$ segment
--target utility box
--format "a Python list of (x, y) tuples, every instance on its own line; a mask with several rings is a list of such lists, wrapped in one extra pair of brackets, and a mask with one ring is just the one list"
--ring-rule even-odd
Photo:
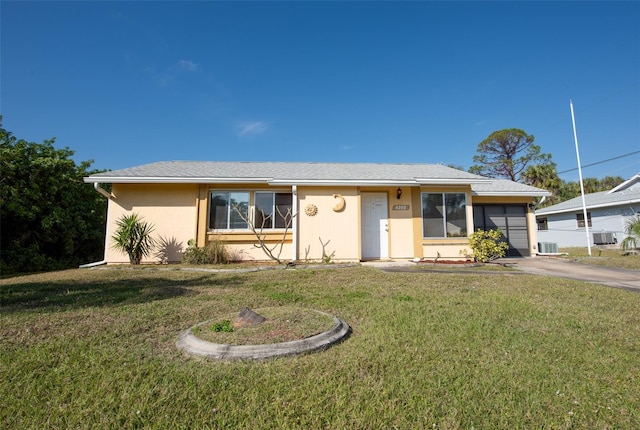
[(538, 253), (543, 254), (555, 254), (559, 253), (558, 243), (546, 242), (539, 242), (538, 245)]
[(616, 244), (617, 242), (616, 238), (614, 234), (615, 233), (607, 232), (601, 232), (595, 233), (594, 231), (593, 236), (593, 243), (596, 245), (607, 245)]

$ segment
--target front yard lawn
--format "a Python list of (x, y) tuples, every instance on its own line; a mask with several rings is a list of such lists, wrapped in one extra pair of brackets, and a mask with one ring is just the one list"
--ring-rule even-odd
[[(126, 428), (416, 428), (458, 429), (571, 428), (640, 428), (640, 294), (570, 280), (504, 272), (488, 273), (386, 273), (365, 266), (322, 269), (273, 270), (247, 273), (215, 273), (159, 270), (153, 266), (129, 270), (99, 269), (66, 271), (0, 280), (0, 427), (9, 429)], [(347, 340), (320, 353), (258, 362), (218, 362), (186, 356), (174, 347), (179, 332), (199, 322), (239, 312), (245, 306), (255, 309), (283, 305), (313, 308), (335, 315), (349, 323), (354, 331)]]

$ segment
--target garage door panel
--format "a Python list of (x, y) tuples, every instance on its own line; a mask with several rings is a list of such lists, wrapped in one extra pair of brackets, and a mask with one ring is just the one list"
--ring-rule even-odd
[(530, 256), (529, 249), (527, 225), (526, 208), (524, 205), (480, 205), (474, 207), (474, 221), (476, 229), (482, 229), (486, 230), (500, 228), (504, 234), (505, 238), (509, 245), (508, 256)]

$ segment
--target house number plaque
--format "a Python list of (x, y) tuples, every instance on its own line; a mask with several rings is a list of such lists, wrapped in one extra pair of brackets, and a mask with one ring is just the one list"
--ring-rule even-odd
[(393, 208), (393, 210), (409, 210), (410, 206), (411, 205), (394, 205)]

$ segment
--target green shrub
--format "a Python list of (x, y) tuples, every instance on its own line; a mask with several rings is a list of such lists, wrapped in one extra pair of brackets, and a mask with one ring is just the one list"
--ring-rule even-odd
[(469, 236), (469, 242), (472, 249), (475, 260), (481, 262), (487, 262), (505, 256), (508, 250), (509, 246), (503, 239), (503, 232), (499, 229), (485, 231), (480, 229)]
[(156, 241), (151, 235), (154, 229), (153, 224), (146, 223), (136, 212), (129, 215), (123, 215), (116, 221), (117, 229), (115, 233), (112, 237), (113, 243), (113, 248), (129, 255), (130, 264), (138, 265), (144, 257), (148, 257), (151, 252), (156, 246)]
[(233, 332), (233, 328), (232, 324), (230, 320), (224, 320), (220, 322), (217, 322), (211, 325), (210, 329), (215, 332)]
[(621, 245), (622, 249), (626, 251), (638, 248), (640, 245), (640, 215), (636, 215), (635, 217), (628, 220), (625, 227), (625, 232), (628, 236), (622, 241)]
[(182, 263), (187, 264), (227, 264), (230, 260), (230, 254), (225, 243), (218, 239), (214, 239), (204, 247), (197, 247), (194, 240), (192, 239), (188, 241), (188, 246), (182, 256)]

